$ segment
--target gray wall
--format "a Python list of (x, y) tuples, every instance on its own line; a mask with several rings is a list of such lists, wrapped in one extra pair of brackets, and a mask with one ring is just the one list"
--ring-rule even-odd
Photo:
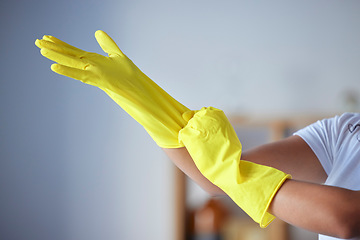
[(171, 239), (173, 229), (172, 166), (140, 126), (98, 89), (52, 73), (49, 68), (51, 62), (41, 57), (33, 42), (48, 33), (85, 50), (102, 53), (93, 36), (95, 30), (102, 29), (109, 33), (129, 57), (146, 73), (175, 97), (191, 108), (196, 109), (211, 105), (224, 109), (228, 113), (275, 115), (342, 112), (348, 109), (345, 96), (348, 91), (359, 94), (360, 34), (360, 3), (356, 1), (311, 0), (303, 1), (121, 1), (110, 0), (96, 1), (48, 1), (2, 0), (0, 4), (1, 31), (0, 66), (1, 73), (0, 100), (0, 239), (60, 240), (125, 239)]

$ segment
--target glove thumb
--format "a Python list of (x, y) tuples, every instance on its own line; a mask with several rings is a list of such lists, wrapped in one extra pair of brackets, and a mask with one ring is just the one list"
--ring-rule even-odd
[(117, 45), (111, 38), (108, 34), (101, 30), (99, 30), (95, 32), (95, 37), (98, 43), (104, 52), (108, 54), (109, 56), (113, 54), (122, 55), (124, 55)]

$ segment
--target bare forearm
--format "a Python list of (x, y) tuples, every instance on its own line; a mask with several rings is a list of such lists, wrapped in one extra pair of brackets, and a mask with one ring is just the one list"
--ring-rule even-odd
[[(317, 160), (313, 160), (312, 164), (303, 162), (306, 160), (311, 161), (308, 159), (317, 158), (316, 157), (303, 140), (295, 136), (283, 141), (261, 146), (261, 147), (242, 153), (242, 159), (264, 165), (270, 166), (291, 174), (294, 179), (320, 182), (324, 180), (326, 176), (326, 174)], [(214, 185), (207, 179), (203, 176), (196, 166), (187, 149), (183, 147), (184, 148), (163, 148), (163, 150), (177, 167), (193, 180), (207, 192), (212, 195), (224, 195), (225, 193), (219, 188)], [(301, 167), (306, 164), (308, 168)], [(293, 158), (290, 162), (289, 155)], [(302, 154), (297, 154), (298, 151)], [(322, 180), (319, 180), (319, 175)]]
[[(340, 188), (327, 186), (294, 180), (287, 180), (277, 193), (269, 209), (271, 213), (283, 220), (291, 224), (314, 232), (332, 236), (346, 238), (360, 235), (360, 192), (352, 191)], [(214, 185), (201, 174), (185, 147), (178, 149), (163, 149), (176, 166), (180, 169), (211, 195), (226, 195), (222, 190)]]
[(270, 211), (276, 216), (289, 223), (317, 233), (344, 238), (359, 236), (360, 222), (360, 192), (353, 191), (341, 188), (327, 186), (292, 180), (288, 180), (280, 189), (271, 204)]

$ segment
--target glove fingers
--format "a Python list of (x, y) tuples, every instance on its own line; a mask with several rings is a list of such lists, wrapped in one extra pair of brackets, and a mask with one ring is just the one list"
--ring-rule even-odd
[(88, 71), (70, 67), (58, 64), (52, 64), (51, 66), (51, 70), (61, 75), (63, 75), (74, 79), (79, 80), (83, 82), (91, 85), (95, 85), (92, 80), (96, 78), (96, 75), (93, 73)]
[(112, 54), (123, 55), (124, 55), (117, 45), (111, 38), (110, 36), (103, 31), (101, 30), (99, 30), (95, 32), (95, 37), (98, 43), (104, 52), (110, 55)]
[(70, 47), (63, 45), (59, 44), (49, 41), (42, 39), (44, 40), (36, 40), (35, 45), (41, 49), (48, 49), (53, 50), (60, 53), (66, 54), (72, 56), (80, 56), (85, 55), (86, 52), (82, 50), (76, 48), (69, 45)]
[(55, 37), (48, 35), (44, 35), (43, 37), (43, 41), (44, 40), (55, 43), (55, 44), (63, 46), (73, 50), (78, 51), (84, 52), (84, 51), (71, 45), (66, 43), (59, 39), (58, 39)]
[(45, 57), (62, 65), (68, 66), (73, 68), (84, 69), (89, 65), (89, 64), (84, 61), (83, 59), (71, 56), (61, 53), (48, 49), (44, 48), (39, 52)]

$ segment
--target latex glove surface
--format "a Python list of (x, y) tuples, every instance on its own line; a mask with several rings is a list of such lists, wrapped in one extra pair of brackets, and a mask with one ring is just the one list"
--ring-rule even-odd
[(241, 160), (242, 146), (237, 136), (235, 131), (222, 111), (211, 107), (196, 111), (185, 127), (179, 132), (179, 139), (183, 142), (201, 173), (210, 181), (221, 189), (240, 207), (263, 228), (267, 226), (275, 217), (267, 212), (269, 206), (274, 196), (285, 180), (291, 177), (291, 176), (273, 168)]
[(52, 65), (51, 68), (56, 73), (70, 77), (100, 88), (106, 92), (113, 100), (138, 122), (142, 125), (159, 146), (165, 148), (173, 148), (184, 147), (178, 141), (178, 132), (186, 125), (186, 121), (182, 118), (182, 114), (190, 109), (188, 109), (169, 95), (148, 77), (123, 53), (112, 39), (104, 32), (100, 30), (95, 33), (96, 39), (103, 50), (109, 56), (105, 56), (95, 53), (87, 52), (72, 46), (52, 36), (45, 35), (42, 40), (36, 40), (35, 44), (41, 49), (41, 54), (57, 63)]

